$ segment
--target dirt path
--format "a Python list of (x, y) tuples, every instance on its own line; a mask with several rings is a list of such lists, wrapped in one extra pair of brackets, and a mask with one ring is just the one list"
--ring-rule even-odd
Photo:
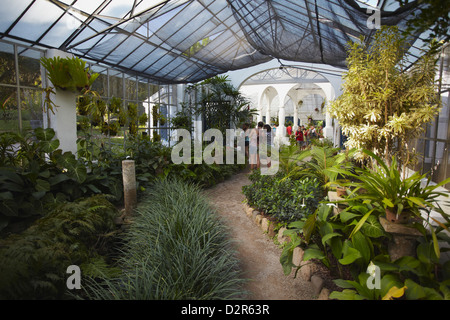
[(212, 205), (216, 208), (229, 228), (232, 236), (236, 243), (236, 248), (243, 272), (245, 277), (250, 280), (246, 289), (250, 293), (245, 299), (252, 300), (308, 300), (317, 298), (314, 294), (314, 289), (311, 283), (304, 280), (299, 276), (294, 279), (293, 274), (285, 276), (279, 261), (281, 250), (252, 220), (245, 214), (242, 203), (245, 198), (241, 191), (243, 185), (250, 184), (246, 173), (241, 173), (234, 176), (228, 180), (206, 191), (206, 194), (210, 200)]

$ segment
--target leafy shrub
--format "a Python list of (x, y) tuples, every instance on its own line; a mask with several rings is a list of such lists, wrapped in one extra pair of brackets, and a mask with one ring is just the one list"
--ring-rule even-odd
[(92, 84), (99, 75), (100, 74), (90, 72), (86, 67), (86, 62), (76, 57), (70, 58), (63, 58), (59, 57), (49, 58), (41, 57), (41, 62), (47, 71), (49, 79), (55, 87), (65, 90), (75, 90), (80, 91), (83, 89), (90, 88)]
[[(316, 259), (329, 269), (334, 276), (344, 277), (344, 267), (351, 275), (356, 276), (361, 272), (366, 270), (367, 266), (374, 257), (379, 254), (386, 254), (386, 242), (387, 236), (375, 215), (369, 216), (373, 211), (370, 207), (360, 202), (349, 200), (349, 206), (337, 215), (332, 214), (332, 207), (325, 203), (320, 204), (316, 211), (311, 216), (289, 224), (286, 233), (292, 240), (284, 249), (280, 259), (286, 274), (290, 273), (292, 269), (292, 254), (295, 247), (300, 246), (306, 251), (302, 260)], [(367, 215), (368, 217), (357, 232), (353, 233), (355, 224)]]
[(242, 293), (240, 289), (242, 282), (236, 258), (226, 231), (203, 196), (199, 187), (193, 184), (188, 184), (176, 179), (157, 180), (149, 190), (145, 200), (138, 205), (135, 217), (124, 239), (123, 254), (119, 262), (124, 273), (115, 279), (106, 279), (102, 282), (90, 281), (84, 294), (87, 298), (109, 299), (227, 299), (239, 297)]
[(12, 218), (24, 218), (36, 215), (43, 215), (48, 208), (47, 205), (63, 200), (73, 200), (80, 196), (78, 193), (74, 192), (74, 186), (84, 182), (87, 174), (86, 167), (76, 159), (74, 155), (69, 152), (63, 153), (59, 146), (59, 140), (53, 139), (55, 134), (54, 129), (46, 129), (38, 128), (24, 135), (7, 133), (1, 135), (0, 140), (2, 145), (1, 149), (2, 153), (0, 167), (0, 230), (7, 225)]
[(69, 152), (63, 152), (59, 148), (59, 139), (54, 139), (55, 133), (53, 129), (46, 129), (38, 128), (23, 135), (19, 134), (5, 133), (0, 135), (0, 231), (6, 227), (11, 221), (17, 221), (33, 216), (37, 217), (45, 215), (53, 205), (66, 201), (73, 201), (79, 198), (101, 193), (113, 195), (118, 202), (122, 197), (121, 172), (118, 161), (91, 165), (89, 174), (86, 164)]
[(310, 215), (314, 212), (322, 198), (322, 192), (319, 183), (316, 178), (292, 179), (288, 177), (284, 177), (281, 173), (273, 176), (265, 175), (261, 175), (259, 171), (256, 171), (248, 177), (252, 181), (252, 185), (243, 186), (243, 192), (247, 199), (247, 201), (250, 206), (258, 209), (282, 222), (291, 222)]
[[(64, 297), (66, 289), (67, 266), (76, 265), (82, 267), (82, 274), (85, 270), (92, 275), (95, 265), (99, 266), (99, 261), (106, 262), (103, 254), (107, 254), (107, 245), (112, 238), (107, 234), (116, 229), (113, 220), (118, 213), (115, 207), (103, 196), (99, 195), (84, 199), (80, 199), (71, 203), (60, 204), (45, 217), (38, 220), (29, 228), (20, 234), (14, 234), (2, 240), (0, 244), (0, 299), (56, 299)], [(106, 272), (108, 268), (103, 266), (102, 273)]]

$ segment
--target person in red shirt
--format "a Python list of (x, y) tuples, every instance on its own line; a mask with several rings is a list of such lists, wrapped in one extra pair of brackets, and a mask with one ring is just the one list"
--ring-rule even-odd
[(288, 123), (288, 126), (286, 128), (288, 136), (291, 136), (292, 134), (292, 127), (290, 123)]
[(303, 132), (300, 127), (298, 127), (295, 133), (297, 144), (301, 149), (303, 147), (303, 143), (304, 139), (303, 136)]

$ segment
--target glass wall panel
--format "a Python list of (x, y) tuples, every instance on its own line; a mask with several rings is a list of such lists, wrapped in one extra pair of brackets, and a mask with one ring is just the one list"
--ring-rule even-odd
[(0, 84), (16, 84), (16, 73), (14, 53), (14, 46), (8, 43), (0, 42)]
[(42, 93), (40, 90), (28, 89), (21, 89), (21, 107), (22, 127), (24, 130), (33, 129), (43, 126), (43, 106)]
[(17, 132), (19, 131), (19, 121), (17, 103), (17, 89), (15, 88), (0, 86), (0, 121), (0, 132), (4, 132), (8, 131)]
[(109, 87), (110, 91), (109, 92), (110, 96), (118, 97), (123, 99), (123, 75), (121, 72), (110, 69), (109, 76)]
[(19, 68), (19, 76), (20, 86), (26, 86), (41, 87), (42, 83), (41, 74), (40, 59), (42, 55), (42, 52), (30, 49), (27, 49), (22, 47), (18, 47), (18, 51), (19, 57), (18, 56)]
[(98, 73), (99, 75), (92, 85), (92, 90), (96, 91), (101, 97), (107, 97), (108, 95), (108, 71), (106, 67), (96, 66), (98, 65), (89, 66), (93, 73)]

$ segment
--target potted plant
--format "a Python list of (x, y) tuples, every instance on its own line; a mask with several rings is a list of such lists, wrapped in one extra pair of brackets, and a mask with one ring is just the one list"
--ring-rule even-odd
[[(349, 172), (345, 173), (356, 178), (360, 181), (351, 183), (357, 187), (351, 193), (356, 193), (359, 188), (365, 188), (365, 193), (356, 195), (355, 199), (359, 198), (364, 201), (369, 202), (380, 211), (386, 213), (386, 219), (392, 222), (405, 224), (411, 221), (411, 218), (423, 219), (421, 211), (425, 211), (428, 213), (432, 210), (440, 213), (443, 217), (447, 216), (439, 206), (434, 203), (436, 198), (440, 196), (448, 196), (448, 193), (439, 192), (435, 189), (450, 182), (450, 178), (443, 181), (437, 184), (431, 184), (430, 178), (426, 178), (426, 174), (421, 175), (417, 172), (406, 178), (403, 179), (398, 169), (397, 159), (393, 156), (389, 166), (379, 157), (370, 151), (364, 150), (364, 152), (375, 160), (379, 164), (372, 169), (364, 169), (356, 168), (356, 174)], [(424, 187), (422, 185), (422, 184), (426, 180)], [(434, 218), (430, 217), (433, 220), (437, 222)]]
[(48, 58), (42, 57), (41, 62), (47, 71), (48, 77), (52, 84), (58, 89), (80, 92), (90, 90), (92, 84), (100, 74), (91, 72), (86, 66), (86, 62), (76, 57), (70, 58), (69, 57), (65, 58), (58, 57)]

